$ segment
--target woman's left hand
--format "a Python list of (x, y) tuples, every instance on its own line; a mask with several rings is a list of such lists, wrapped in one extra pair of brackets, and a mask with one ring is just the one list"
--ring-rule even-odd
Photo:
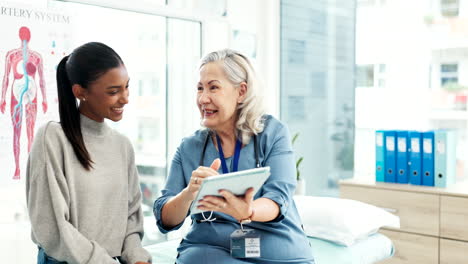
[(253, 203), (254, 189), (250, 187), (243, 196), (236, 196), (230, 192), (226, 190), (220, 190), (219, 192), (222, 197), (210, 196), (206, 196), (201, 200), (198, 201), (198, 208), (205, 211), (216, 211), (224, 213), (230, 215), (239, 221), (248, 218), (252, 215), (253, 211)]

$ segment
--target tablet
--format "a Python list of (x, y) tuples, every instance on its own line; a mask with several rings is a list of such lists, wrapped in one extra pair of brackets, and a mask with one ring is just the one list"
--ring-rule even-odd
[(200, 189), (190, 208), (191, 214), (201, 213), (203, 210), (197, 209), (198, 201), (207, 195), (220, 196), (218, 192), (221, 189), (227, 190), (231, 192), (235, 195), (244, 195), (248, 188), (254, 187), (254, 196), (268, 178), (270, 174), (270, 167), (261, 167), (263, 168), (258, 168), (240, 171), (218, 175), (209, 177), (204, 179), (200, 187)]

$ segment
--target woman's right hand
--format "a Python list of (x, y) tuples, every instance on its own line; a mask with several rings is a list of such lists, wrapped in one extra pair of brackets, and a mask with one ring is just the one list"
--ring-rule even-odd
[(206, 177), (214, 176), (215, 175), (219, 175), (218, 170), (221, 164), (220, 158), (216, 158), (209, 167), (199, 166), (196, 170), (192, 171), (192, 175), (189, 182), (188, 186), (185, 188), (185, 192), (188, 194), (188, 198), (191, 202), (192, 201), (194, 200), (200, 188), (201, 184)]

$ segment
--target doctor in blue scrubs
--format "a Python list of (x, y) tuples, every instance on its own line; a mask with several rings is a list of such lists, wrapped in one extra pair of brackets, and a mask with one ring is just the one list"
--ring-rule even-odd
[[(250, 62), (243, 54), (230, 50), (220, 50), (207, 55), (202, 59), (199, 71), (200, 77), (197, 87), (197, 105), (200, 111), (202, 128), (183, 140), (176, 152), (171, 165), (169, 177), (160, 197), (154, 202), (154, 214), (161, 232), (166, 233), (180, 228), (187, 216), (192, 202), (206, 212), (191, 215), (192, 223), (190, 230), (182, 240), (178, 248), (177, 263), (224, 263), (314, 263), (311, 247), (301, 226), (301, 222), (293, 197), (296, 185), (294, 156), (287, 127), (274, 117), (265, 114), (256, 75)], [(215, 177), (219, 174), (250, 169), (269, 165), (271, 175), (254, 197), (252, 187), (242, 196), (235, 196), (227, 190), (220, 190), (220, 196), (208, 196), (199, 201), (194, 200), (203, 180), (208, 177)], [(255, 243), (247, 245), (255, 249), (252, 254), (240, 257), (231, 255), (231, 234), (241, 228), (241, 222), (244, 229), (251, 229)]]

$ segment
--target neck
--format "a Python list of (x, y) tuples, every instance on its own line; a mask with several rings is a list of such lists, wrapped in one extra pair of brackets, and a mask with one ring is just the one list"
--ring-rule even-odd
[[(216, 129), (215, 131), (217, 136), (218, 135), (219, 136), (224, 154), (224, 157), (229, 157), (233, 155), (234, 153), (236, 142), (236, 135), (234, 127), (229, 127), (231, 128), (220, 129)], [(217, 147), (217, 140), (213, 139), (216, 145)]]
[(234, 125), (230, 125), (229, 127), (225, 127), (220, 129), (216, 129), (215, 131), (218, 136), (219, 136), (221, 141), (223, 145), (230, 144), (235, 144), (236, 140), (236, 136), (235, 129)]
[(92, 114), (91, 111), (88, 110), (87, 107), (85, 107), (83, 103), (80, 103), (79, 108), (79, 112), (83, 115), (97, 122), (101, 122), (100, 123), (104, 122), (104, 118), (100, 118)]
[(234, 131), (216, 131), (216, 133), (220, 138), (221, 142), (223, 145), (230, 144), (235, 144), (236, 140), (236, 136)]
[(81, 114), (80, 117), (80, 124), (83, 135), (84, 134), (95, 136), (102, 136), (106, 135), (109, 130), (110, 132), (110, 128), (104, 123), (106, 122), (97, 122), (94, 120), (83, 114)]

